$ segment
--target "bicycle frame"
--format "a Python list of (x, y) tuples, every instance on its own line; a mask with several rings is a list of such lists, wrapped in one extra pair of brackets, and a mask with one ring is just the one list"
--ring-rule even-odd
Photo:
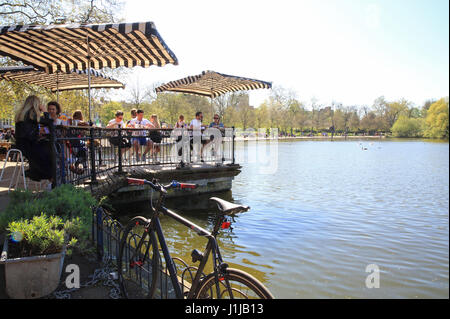
[(151, 217), (150, 228), (156, 232), (167, 267), (174, 290), (177, 298), (184, 298), (181, 285), (178, 281), (176, 269), (165, 240), (159, 218), (160, 213), (171, 218), (187, 227), (197, 233), (197, 235), (207, 238), (208, 242), (196, 274), (187, 297), (188, 299), (193, 298), (200, 281), (201, 276), (205, 267), (211, 251), (213, 252), (213, 260), (214, 272), (216, 275), (216, 280), (219, 280), (218, 272), (221, 271), (220, 266), (224, 265), (222, 259), (218, 245), (217, 246), (216, 236), (219, 230), (221, 220), (223, 220), (224, 216), (219, 215), (212, 232), (206, 230), (164, 207), (162, 204), (165, 197), (163, 194), (160, 194), (156, 208), (153, 208), (153, 213)]

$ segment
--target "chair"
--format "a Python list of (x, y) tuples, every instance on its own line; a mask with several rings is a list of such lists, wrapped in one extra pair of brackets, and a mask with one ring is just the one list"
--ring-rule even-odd
[[(14, 180), (15, 182), (14, 188), (17, 188), (20, 179), (23, 178), (23, 181), (25, 190), (27, 189), (27, 185), (26, 181), (24, 165), (23, 156), (21, 151), (17, 149), (11, 149), (7, 151), (6, 159), (5, 157), (3, 168), (0, 177), (0, 181), (6, 181), (10, 180), (9, 188), (8, 189), (8, 193), (9, 193), (12, 187)], [(3, 177), (5, 170), (6, 165), (9, 158), (10, 154), (15, 154), (16, 156), (16, 164), (14, 168), (14, 172), (13, 173), (9, 179), (3, 179)], [(17, 170), (18, 166), (20, 166), (18, 173)]]

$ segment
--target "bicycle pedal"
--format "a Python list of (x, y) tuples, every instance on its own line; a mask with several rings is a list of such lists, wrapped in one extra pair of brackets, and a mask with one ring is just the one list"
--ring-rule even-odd
[(139, 260), (140, 261), (134, 261), (130, 262), (130, 268), (133, 269), (135, 265), (136, 266), (141, 267), (143, 265), (143, 261)]

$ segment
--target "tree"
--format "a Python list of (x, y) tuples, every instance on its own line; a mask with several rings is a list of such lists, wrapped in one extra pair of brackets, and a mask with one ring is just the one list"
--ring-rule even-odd
[(380, 123), (380, 119), (374, 111), (372, 111), (362, 118), (360, 122), (360, 128), (368, 133), (371, 132), (377, 131), (383, 125), (381, 124)]
[(404, 115), (401, 115), (397, 121), (393, 124), (392, 130), (393, 136), (398, 137), (418, 137), (422, 136), (423, 119), (419, 118), (411, 118)]
[(264, 103), (259, 106), (259, 107), (255, 109), (255, 123), (257, 128), (267, 128), (269, 121), (268, 108), (266, 103), (264, 101)]
[(38, 24), (71, 23), (75, 22), (86, 23), (119, 22), (121, 19), (116, 14), (123, 12), (122, 7), (125, 2), (118, 0), (61, 0), (57, 1), (53, 0), (9, 0), (0, 4), (0, 21), (4, 24)]
[(390, 129), (398, 119), (401, 115), (408, 114), (409, 107), (411, 103), (404, 99), (401, 99), (401, 100), (389, 103), (385, 113), (385, 117), (388, 125), (388, 129)]
[(115, 114), (117, 110), (122, 110), (122, 104), (119, 102), (112, 101), (102, 105), (101, 110), (99, 115), (101, 121), (104, 126), (111, 120), (115, 118)]
[(443, 98), (436, 102), (431, 105), (427, 113), (426, 120), (426, 128), (424, 134), (426, 137), (435, 138), (449, 138), (449, 102), (448, 98)]

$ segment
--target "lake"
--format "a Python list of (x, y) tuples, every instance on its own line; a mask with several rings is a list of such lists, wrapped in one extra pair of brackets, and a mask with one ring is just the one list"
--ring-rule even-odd
[[(263, 282), (277, 298), (449, 298), (449, 143), (420, 140), (383, 140), (315, 141), (241, 142), (237, 144), (237, 160), (242, 166), (242, 172), (234, 178), (232, 192), (214, 195), (251, 206), (251, 210), (236, 217), (231, 230), (225, 230), (218, 237), (226, 263), (249, 272)], [(170, 249), (187, 261), (193, 248), (203, 248), (207, 241), (164, 217), (162, 221)], [(177, 206), (174, 210), (206, 228), (211, 227), (214, 219), (214, 212), (190, 211)]]

